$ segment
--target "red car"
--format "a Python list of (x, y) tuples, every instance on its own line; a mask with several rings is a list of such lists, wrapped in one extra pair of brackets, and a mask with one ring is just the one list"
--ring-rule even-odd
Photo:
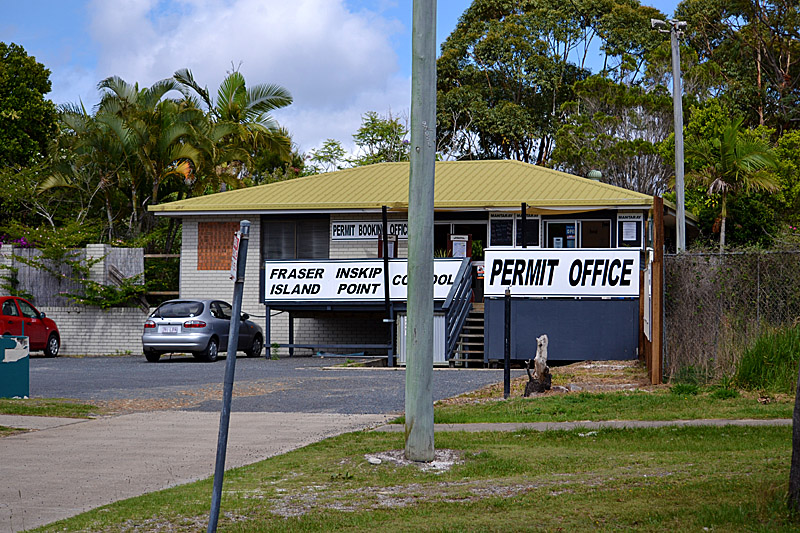
[(0, 300), (0, 331), (4, 335), (25, 336), (29, 338), (30, 351), (43, 351), (46, 357), (55, 357), (59, 354), (60, 342), (60, 336), (58, 328), (55, 322), (41, 313), (29, 302), (22, 298), (11, 296), (2, 296)]

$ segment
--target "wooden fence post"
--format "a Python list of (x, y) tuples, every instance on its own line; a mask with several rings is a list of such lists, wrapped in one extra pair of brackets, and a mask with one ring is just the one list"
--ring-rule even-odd
[(661, 197), (655, 196), (653, 201), (654, 223), (654, 236), (653, 240), (654, 256), (652, 268), (652, 331), (650, 361), (648, 369), (651, 384), (661, 384), (663, 376), (663, 344), (664, 326), (663, 322), (664, 271), (664, 212), (663, 201)]

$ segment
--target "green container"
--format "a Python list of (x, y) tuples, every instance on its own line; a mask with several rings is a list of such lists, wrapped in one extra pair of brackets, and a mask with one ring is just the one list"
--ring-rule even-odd
[(30, 393), (29, 381), (29, 350), (28, 337), (12, 336), (0, 336), (0, 398), (28, 397)]

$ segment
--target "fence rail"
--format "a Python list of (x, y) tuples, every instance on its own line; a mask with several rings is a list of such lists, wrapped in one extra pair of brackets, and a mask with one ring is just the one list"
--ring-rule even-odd
[(670, 375), (684, 367), (690, 366), (711, 378), (732, 374), (744, 349), (767, 329), (795, 324), (800, 316), (800, 251), (767, 251), (761, 252), (735, 252), (719, 254), (693, 254), (665, 255), (665, 374)]

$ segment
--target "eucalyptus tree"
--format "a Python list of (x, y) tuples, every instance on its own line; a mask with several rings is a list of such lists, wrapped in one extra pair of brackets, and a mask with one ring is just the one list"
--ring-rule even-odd
[(663, 86), (649, 91), (640, 86), (618, 83), (599, 75), (574, 84), (575, 100), (563, 105), (564, 125), (557, 131), (556, 144), (550, 163), (561, 170), (583, 176), (592, 170), (600, 170), (606, 183), (651, 195), (662, 195), (669, 186), (669, 180), (673, 175), (673, 165), (662, 156), (662, 146), (672, 132), (672, 98)]
[(214, 100), (206, 87), (201, 87), (195, 80), (190, 69), (182, 69), (174, 73), (174, 79), (179, 85), (186, 99), (192, 102), (199, 108), (204, 108), (214, 123), (232, 125), (234, 130), (217, 141), (225, 145), (229, 149), (229, 153), (238, 153), (237, 159), (223, 159), (215, 169), (215, 173), (219, 176), (233, 173), (241, 176), (247, 173), (253, 157), (265, 152), (275, 153), (282, 161), (290, 161), (292, 156), (292, 144), (288, 134), (269, 113), (292, 104), (292, 97), (288, 90), (276, 84), (259, 84), (248, 87), (243, 75), (237, 71), (229, 73), (219, 86)]
[(760, 124), (775, 128), (779, 134), (788, 129), (796, 129), (800, 119), (800, 12), (797, 1), (773, 0), (683, 0), (676, 9), (676, 16), (688, 23), (686, 35), (688, 45), (696, 51), (700, 61), (709, 71), (714, 73), (727, 103), (746, 118), (746, 123), (751, 125)]
[(602, 72), (620, 82), (630, 82), (644, 74), (644, 53), (655, 46), (657, 37), (649, 29), (649, 18), (663, 15), (656, 9), (640, 5), (638, 0), (475, 0), (460, 18), (456, 28), (443, 44), (438, 66), (438, 125), (440, 150), (458, 158), (509, 158), (541, 164), (548, 159), (554, 146), (554, 137), (562, 122), (562, 105), (574, 98), (573, 85), (589, 76), (588, 61), (592, 49), (598, 45), (604, 56)]
[(742, 119), (734, 119), (712, 135), (705, 137), (691, 137), (687, 139), (686, 155), (695, 169), (687, 174), (687, 178), (699, 181), (706, 187), (709, 195), (720, 194), (720, 234), (719, 251), (724, 251), (726, 235), (726, 224), (728, 201), (730, 195), (742, 191), (747, 192), (759, 190), (773, 191), (779, 187), (776, 177), (772, 172), (777, 168), (775, 154), (767, 142), (755, 135), (742, 129)]

